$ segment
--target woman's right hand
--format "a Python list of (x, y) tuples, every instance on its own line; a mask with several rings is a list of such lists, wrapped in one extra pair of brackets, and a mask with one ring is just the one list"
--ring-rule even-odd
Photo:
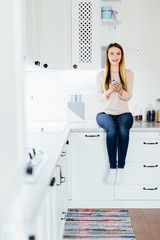
[(113, 91), (115, 91), (113, 84), (109, 84), (109, 88), (105, 93), (107, 99), (109, 99), (110, 96)]
[(115, 91), (116, 91), (115, 86), (114, 82), (113, 84), (112, 82), (110, 85), (109, 83), (109, 88), (112, 92)]

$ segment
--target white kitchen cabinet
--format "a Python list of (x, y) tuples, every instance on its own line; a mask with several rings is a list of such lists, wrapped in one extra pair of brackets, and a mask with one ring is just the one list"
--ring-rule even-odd
[(124, 184), (120, 186), (115, 186), (115, 199), (124, 200), (128, 199), (129, 200), (159, 200), (160, 198), (160, 140), (160, 132), (130, 132), (130, 139), (128, 151), (127, 155), (125, 171), (124, 180)]
[(141, 208), (144, 203), (146, 207), (153, 205), (155, 201), (160, 200), (160, 136), (160, 132), (130, 132), (130, 139), (124, 172), (124, 183), (120, 185), (108, 185), (106, 180), (109, 168), (109, 162), (106, 147), (106, 133), (102, 132), (73, 132), (71, 135), (71, 174), (70, 207), (82, 207), (86, 206), (99, 207), (123, 207), (127, 205), (129, 207), (137, 207), (137, 204), (142, 204)]
[(40, 64), (41, 54), (41, 50), (40, 48), (42, 39), (41, 38), (41, 20), (42, 22), (41, 15), (41, 0), (25, 0), (25, 18), (24, 16), (25, 28), (24, 34), (25, 42), (25, 61), (29, 64), (33, 66), (34, 66), (35, 63), (35, 61), (38, 66)]
[(97, 68), (98, 69), (100, 67), (99, 62), (100, 57), (99, 44), (99, 37), (100, 33), (99, 28), (100, 16), (99, 5), (99, 1), (95, 0), (78, 0), (76, 1), (72, 0), (72, 68), (77, 69), (93, 69)]
[(29, 61), (40, 66), (40, 68), (45, 69), (67, 69), (71, 67), (71, 5), (70, 0), (57, 0), (59, 1), (51, 0), (26, 0), (26, 45), (27, 61), (29, 58)]
[[(40, 199), (34, 199), (37, 204), (34, 203), (34, 208), (30, 202), (27, 206), (31, 205), (32, 209), (32, 214), (26, 214), (26, 218), (28, 223), (26, 228), (28, 235), (28, 240), (61, 240), (62, 238), (63, 232), (66, 213), (68, 205), (68, 172), (67, 168), (68, 164), (70, 141), (68, 137), (61, 151), (57, 156), (58, 158), (52, 170), (48, 169), (48, 171), (44, 168), (45, 173), (46, 171), (46, 176), (41, 178), (41, 175), (34, 184), (27, 185), (27, 189), (29, 190), (29, 187), (34, 188), (34, 198), (38, 197)], [(48, 138), (51, 145), (52, 138)], [(43, 186), (43, 182), (46, 182), (45, 186)], [(48, 141), (46, 139), (45, 143), (46, 145)], [(33, 143), (36, 140), (36, 139), (33, 139)]]
[(42, 29), (41, 62), (41, 66), (45, 67), (46, 64), (47, 69), (67, 69), (71, 67), (71, 11), (71, 5), (70, 0), (60, 0), (56, 1), (50, 0), (43, 0), (42, 3)]
[[(103, 67), (104, 69), (105, 61), (105, 55), (107, 46), (111, 43), (120, 41), (120, 14), (121, 10), (120, 7), (121, 5), (120, 0), (99, 0), (101, 1), (93, 0), (80, 0), (76, 1), (72, 0), (72, 68), (83, 69), (97, 69)], [(111, 6), (113, 11), (114, 9), (114, 14), (112, 15), (112, 19), (101, 19), (101, 7)]]
[[(98, 69), (105, 66), (105, 54), (108, 44), (112, 42), (120, 42), (120, 24), (121, 0), (99, 0), (101, 1), (93, 0), (61, 0), (57, 1), (53, 0), (26, 0), (25, 3), (26, 15), (25, 22), (26, 29), (25, 33), (26, 45), (26, 58), (28, 62), (38, 65), (43, 69)], [(117, 14), (112, 15), (112, 19), (101, 19), (101, 7), (110, 5)]]
[(36, 213), (30, 225), (30, 231), (29, 229), (28, 239), (35, 240), (44, 240), (42, 239), (51, 240), (56, 240), (57, 235), (56, 222), (56, 200), (57, 188), (56, 183), (58, 180), (58, 172), (55, 168), (51, 176), (49, 184), (46, 189), (43, 195), (43, 199), (39, 199), (39, 205), (37, 208)]
[(62, 151), (60, 156), (57, 162), (56, 167), (57, 174), (56, 191), (55, 199), (56, 209), (56, 240), (61, 240), (62, 238), (64, 225), (66, 213), (67, 211), (67, 190), (68, 188), (67, 183), (68, 185), (67, 175), (68, 151), (67, 147), (68, 148), (67, 144), (66, 144)]
[(106, 179), (109, 168), (108, 156), (107, 155), (105, 139), (106, 137), (106, 133), (98, 132), (84, 132), (80, 133), (71, 133), (71, 192), (70, 201), (93, 201), (114, 200), (114, 190), (113, 186), (106, 185)]

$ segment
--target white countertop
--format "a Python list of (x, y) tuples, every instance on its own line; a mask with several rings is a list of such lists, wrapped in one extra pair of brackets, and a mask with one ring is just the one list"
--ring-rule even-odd
[[(97, 125), (96, 121), (85, 121), (87, 122), (75, 123), (70, 123), (70, 126), (71, 132), (82, 131), (100, 131), (104, 132), (105, 130), (101, 128)], [(140, 132), (140, 131), (145, 132), (152, 131), (150, 132), (155, 131), (153, 132), (158, 131), (159, 133), (160, 129), (160, 123), (154, 122), (134, 122), (133, 127), (129, 130), (132, 132), (136, 131)]]
[(49, 155), (49, 157), (39, 177), (36, 182), (32, 183), (24, 183), (22, 191), (23, 212), (25, 224), (25, 225), (27, 229), (32, 222), (34, 216), (45, 191), (46, 191), (46, 187), (49, 186), (50, 181), (57, 161), (60, 156), (61, 152), (61, 151), (67, 140), (68, 135), (70, 131), (70, 128), (68, 123), (67, 125), (64, 130), (65, 131), (59, 132), (38, 132), (36, 128), (34, 132), (26, 132), (26, 146), (27, 148), (34, 147), (43, 150), (43, 152)]
[[(26, 126), (26, 132), (30, 133), (37, 132), (41, 132), (48, 133), (46, 132), (55, 133), (59, 133), (64, 131), (65, 129), (68, 125), (71, 132), (80, 131), (104, 131), (104, 129), (100, 128), (96, 122), (97, 121), (91, 120), (91, 121), (75, 122), (69, 123), (65, 121), (61, 121), (57, 122), (51, 121), (32, 122), (28, 122)], [(143, 122), (134, 122), (133, 127), (129, 130), (132, 131), (160, 131), (160, 123), (156, 122), (145, 122), (141, 121)]]

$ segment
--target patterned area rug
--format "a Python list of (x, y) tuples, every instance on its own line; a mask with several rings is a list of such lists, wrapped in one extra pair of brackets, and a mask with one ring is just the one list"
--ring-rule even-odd
[(67, 239), (70, 240), (74, 239), (85, 240), (93, 240), (91, 239), (100, 240), (104, 240), (108, 239), (117, 240), (136, 240), (136, 238), (133, 232), (131, 225), (131, 221), (127, 210), (123, 210), (115, 211), (103, 209), (68, 209), (65, 225), (63, 239)]

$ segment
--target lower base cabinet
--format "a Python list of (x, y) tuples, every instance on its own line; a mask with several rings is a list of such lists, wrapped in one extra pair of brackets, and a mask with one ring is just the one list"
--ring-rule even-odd
[(71, 190), (70, 201), (83, 200), (81, 201), (90, 200), (90, 201), (94, 200), (98, 201), (103, 200), (113, 200), (113, 188), (106, 185), (106, 181), (107, 173), (109, 169), (108, 158), (105, 144), (106, 134), (104, 133), (71, 133)]
[(66, 213), (67, 211), (67, 170), (67, 152), (66, 148), (64, 148), (59, 159), (58, 160), (56, 165), (57, 177), (56, 185), (55, 198), (55, 210), (56, 234), (56, 240), (60, 240), (62, 239), (64, 226)]
[(53, 171), (50, 183), (41, 201), (35, 217), (32, 223), (29, 240), (62, 240), (66, 213), (68, 208), (153, 208), (160, 207), (160, 132), (130, 132), (130, 138), (124, 173), (124, 183), (120, 185), (107, 185), (107, 177), (109, 169), (109, 162), (106, 145), (106, 132), (82, 132), (71, 132), (69, 141), (70, 145), (69, 150), (67, 144), (64, 147)]
[(143, 201), (150, 200), (160, 200), (160, 185), (155, 184), (131, 185), (125, 185), (125, 184), (121, 186), (116, 186), (115, 189), (115, 200), (145, 200)]
[(68, 185), (67, 170), (69, 150), (69, 146), (68, 145), (69, 141), (68, 140), (61, 152), (60, 156), (52, 173), (50, 177), (49, 183), (44, 192), (42, 197), (39, 202), (39, 205), (36, 212), (33, 220), (30, 226), (30, 230), (28, 236), (28, 240), (63, 240), (63, 232), (65, 220), (67, 209), (67, 193)]
[(158, 207), (160, 198), (160, 132), (130, 132), (130, 138), (124, 173), (124, 183), (120, 185), (107, 185), (107, 177), (109, 169), (109, 163), (106, 146), (106, 133), (102, 132), (71, 132), (71, 180), (70, 207), (88, 207), (89, 203), (91, 207), (129, 207), (133, 208), (140, 207)]

